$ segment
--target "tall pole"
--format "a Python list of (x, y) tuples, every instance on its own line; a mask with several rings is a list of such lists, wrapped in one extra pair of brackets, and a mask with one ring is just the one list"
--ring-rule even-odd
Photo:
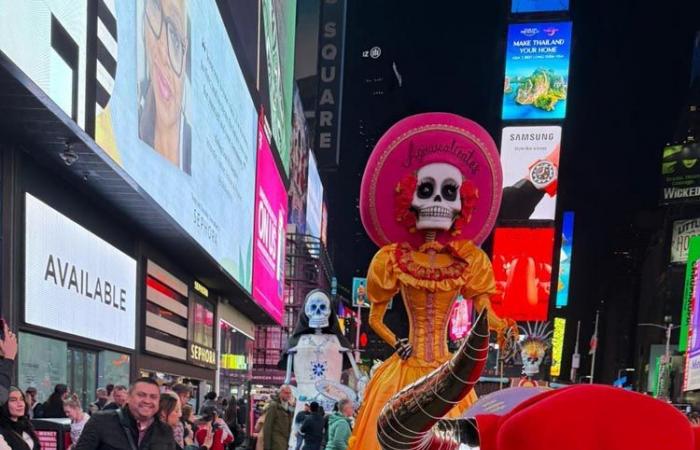
[(571, 372), (570, 379), (572, 383), (576, 383), (577, 379), (577, 371), (579, 367), (580, 363), (579, 343), (580, 339), (580, 335), (581, 321), (578, 321), (577, 326), (577, 332), (576, 337), (574, 354), (572, 355), (572, 359)]
[(355, 361), (360, 362), (360, 329), (362, 326), (362, 304), (359, 302), (357, 302), (357, 327), (355, 335)]
[(592, 341), (595, 338), (594, 346), (592, 350), (592, 356), (591, 371), (590, 375), (589, 384), (593, 384), (594, 380), (594, 376), (595, 368), (596, 358), (598, 343), (598, 335), (599, 315), (599, 311), (596, 311), (596, 317), (594, 333)]

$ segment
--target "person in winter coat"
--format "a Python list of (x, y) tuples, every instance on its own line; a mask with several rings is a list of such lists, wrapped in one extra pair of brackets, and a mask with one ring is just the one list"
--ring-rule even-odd
[(310, 402), (310, 412), (306, 417), (300, 429), (302, 436), (303, 434), (304, 443), (301, 450), (321, 450), (321, 444), (323, 437), (323, 433), (324, 417), (317, 402)]
[(28, 408), (23, 392), (15, 387), (10, 387), (8, 400), (0, 409), (0, 450), (40, 450), (40, 444), (32, 424), (27, 414)]
[(338, 411), (329, 417), (328, 432), (328, 439), (325, 450), (346, 450), (348, 445), (348, 441), (351, 434), (351, 418), (354, 412), (353, 401), (346, 399), (338, 403)]
[(280, 388), (278, 396), (272, 399), (266, 410), (266, 417), (263, 429), (264, 450), (287, 450), (292, 426), (292, 419), (294, 411), (293, 396), (291, 386), (284, 385)]

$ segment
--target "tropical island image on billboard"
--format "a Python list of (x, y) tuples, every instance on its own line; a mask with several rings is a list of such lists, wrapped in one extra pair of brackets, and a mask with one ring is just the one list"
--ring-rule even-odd
[[(512, 96), (512, 101), (516, 104), (522, 106), (530, 105), (533, 107), (549, 112), (554, 111), (559, 101), (566, 100), (567, 90), (567, 86), (564, 77), (550, 69), (538, 68), (529, 76), (520, 76), (510, 77), (506, 76), (504, 90), (505, 96)], [(507, 99), (504, 103), (508, 103)]]

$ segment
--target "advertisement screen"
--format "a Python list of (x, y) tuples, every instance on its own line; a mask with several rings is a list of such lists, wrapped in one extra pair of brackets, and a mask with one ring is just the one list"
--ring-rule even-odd
[(313, 152), (309, 154), (308, 179), (306, 209), (306, 234), (320, 239), (322, 227), (323, 187)]
[(678, 203), (690, 201), (697, 201), (700, 197), (700, 156), (700, 143), (690, 143), (692, 144), (675, 145), (665, 147), (663, 151), (662, 168), (662, 189), (661, 204), (667, 204)]
[[(366, 292), (367, 278), (354, 277), (353, 279), (352, 306), (356, 308), (359, 307), (370, 308), (370, 302)], [(393, 305), (393, 299), (389, 302), (388, 309), (391, 309)]]
[(565, 119), (566, 113), (572, 26), (571, 22), (513, 24), (509, 26), (506, 62), (502, 119), (506, 120)]
[(506, 127), (503, 131), (501, 145), (501, 160), (503, 169), (504, 187), (503, 203), (500, 214), (500, 220), (524, 221), (529, 220), (554, 220), (556, 207), (559, 158), (562, 129), (558, 126), (542, 126), (540, 127)]
[(253, 275), (253, 299), (263, 307), (277, 323), (282, 323), (284, 308), (283, 301), (285, 248), (287, 217), (287, 195), (284, 183), (278, 171), (268, 138), (261, 123), (258, 134), (257, 181), (256, 197), (255, 240)]
[(515, 13), (549, 12), (562, 11), (567, 11), (569, 7), (569, 0), (512, 0), (512, 12)]
[(690, 241), (692, 237), (700, 235), (700, 219), (692, 219), (690, 220), (681, 220), (673, 222), (673, 231), (671, 245), (671, 252), (670, 263), (686, 263), (688, 259), (688, 253)]
[(273, 138), (283, 163), (285, 172), (289, 173), (290, 154), (291, 148), (294, 75), (294, 58), (296, 14), (296, 0), (262, 0), (262, 9), (264, 37), (264, 61), (266, 61), (267, 83), (267, 99), (265, 110), (270, 112), (270, 119)]
[(700, 260), (700, 237), (695, 237), (691, 239), (688, 263), (686, 273), (685, 300), (681, 325), (681, 341), (686, 335), (686, 364), (684, 390), (686, 391), (700, 389), (700, 274), (698, 258)]
[(696, 328), (696, 321), (700, 308), (694, 308), (694, 302), (698, 292), (696, 288), (700, 266), (700, 237), (692, 237), (690, 241), (685, 279), (683, 305), (681, 320), (681, 327), (679, 337), (679, 351), (684, 352), (696, 346), (700, 346), (700, 340), (694, 330), (700, 328)]
[(558, 317), (554, 318), (554, 328), (552, 336), (552, 363), (550, 369), (550, 375), (554, 377), (559, 377), (561, 373), (561, 367), (565, 334), (566, 323), (566, 319)]
[(302, 103), (298, 90), (295, 89), (293, 123), (293, 133), (291, 159), (289, 197), (289, 223), (294, 225), (296, 229), (296, 233), (305, 234), (306, 228), (306, 203), (309, 157), (309, 143), (307, 137), (308, 131)]
[(552, 262), (554, 242), (554, 228), (497, 228), (494, 235), (493, 254), (494, 273), (498, 292), (491, 299), (494, 310), (499, 316), (520, 321), (546, 321), (547, 317), (552, 273)]
[(451, 341), (458, 341), (465, 338), (471, 329), (472, 307), (472, 300), (467, 300), (460, 296), (455, 302), (451, 313), (448, 330), (448, 334)]
[(565, 212), (563, 216), (562, 227), (562, 241), (560, 254), (558, 283), (556, 301), (555, 307), (560, 308), (568, 305), (568, 299), (570, 283), (570, 277), (571, 263), (573, 254), (574, 220), (575, 216), (573, 212)]
[(135, 348), (136, 290), (136, 261), (132, 258), (31, 195), (26, 193), (25, 286), (25, 321), (29, 324), (131, 349)]
[(199, 0), (140, 0), (133, 2), (114, 2), (119, 38), (111, 48), (116, 62), (116, 75), (111, 96), (104, 109), (97, 111), (95, 141), (171, 216), (246, 290), (251, 291), (257, 114), (227, 34), (216, 8)]
[(69, 116), (83, 128), (85, 127), (86, 58), (86, 46), (87, 0), (46, 0), (30, 1), (0, 0), (0, 50), (11, 60)]

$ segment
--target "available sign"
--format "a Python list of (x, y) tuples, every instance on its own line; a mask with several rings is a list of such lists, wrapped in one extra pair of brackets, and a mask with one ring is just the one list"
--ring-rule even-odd
[(671, 263), (686, 263), (688, 259), (688, 253), (690, 241), (692, 237), (700, 235), (700, 219), (693, 219), (689, 220), (683, 220), (675, 221), (673, 225), (673, 232), (671, 244)]
[(131, 349), (135, 348), (136, 284), (136, 261), (132, 258), (31, 195), (26, 193), (25, 286), (25, 321), (30, 324)]
[(691, 143), (689, 144), (666, 146), (663, 151), (662, 168), (662, 191), (661, 204), (680, 203), (690, 201), (696, 201), (700, 200), (700, 143)]

